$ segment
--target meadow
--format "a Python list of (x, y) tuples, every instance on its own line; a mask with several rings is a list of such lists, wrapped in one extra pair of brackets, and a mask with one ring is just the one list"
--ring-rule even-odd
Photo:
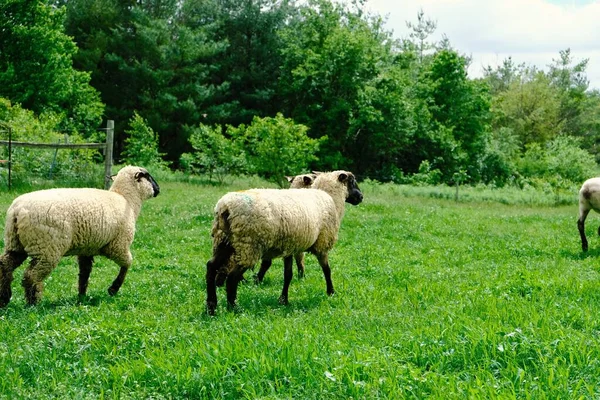
[[(77, 299), (77, 260), (66, 257), (46, 281), (43, 301), (33, 308), (25, 305), (20, 281), (25, 267), (16, 270), (11, 304), (0, 311), (0, 398), (145, 399), (385, 399), (458, 398), (545, 399), (598, 398), (600, 394), (600, 240), (596, 233), (600, 218), (592, 213), (586, 222), (590, 251), (582, 253), (576, 225), (577, 213), (576, 193), (569, 194), (559, 207), (540, 194), (462, 189), (459, 201), (454, 201), (454, 191), (368, 183), (360, 185), (366, 199), (358, 206), (347, 205), (338, 244), (330, 255), (335, 295), (328, 298), (320, 268), (313, 256), (306, 256), (306, 278), (292, 280), (288, 307), (278, 304), (283, 272), (281, 260), (276, 260), (259, 287), (249, 279), (238, 290), (239, 311), (227, 311), (224, 290), (218, 289), (219, 305), (215, 318), (205, 315), (205, 265), (211, 254), (210, 230), (213, 206), (223, 193), (250, 186), (244, 179), (219, 186), (157, 178), (161, 186), (161, 195), (144, 203), (133, 248), (134, 264), (118, 296), (111, 297), (105, 292), (119, 270), (113, 262), (97, 257), (86, 300)], [(15, 193), (0, 193), (1, 222)]]

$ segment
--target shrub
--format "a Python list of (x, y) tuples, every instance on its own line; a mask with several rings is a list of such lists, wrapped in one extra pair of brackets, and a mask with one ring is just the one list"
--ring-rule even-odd
[(244, 172), (245, 164), (242, 151), (236, 147), (232, 140), (224, 136), (218, 126), (211, 127), (207, 125), (200, 124), (198, 127), (188, 128), (191, 132), (189, 140), (191, 145), (195, 151), (192, 153), (184, 153), (180, 158), (180, 166), (186, 171), (192, 173), (205, 173), (209, 175), (211, 181), (214, 176), (221, 185), (227, 175), (237, 175)]
[(307, 134), (308, 128), (303, 125), (294, 123), (293, 119), (286, 119), (279, 112), (274, 119), (269, 117), (263, 118), (255, 117), (250, 126), (241, 125), (236, 128), (229, 127), (232, 136), (238, 146), (244, 150), (249, 172), (265, 178), (283, 187), (287, 185), (286, 175), (294, 175), (306, 171), (309, 167), (310, 163), (317, 160), (316, 153), (321, 142), (325, 138), (317, 139), (310, 139)]
[(158, 139), (151, 127), (149, 127), (144, 119), (136, 112), (129, 121), (130, 129), (124, 132), (129, 136), (125, 139), (124, 150), (121, 155), (124, 164), (136, 165), (151, 168), (166, 169), (169, 164), (161, 158), (165, 155), (159, 152), (158, 147)]

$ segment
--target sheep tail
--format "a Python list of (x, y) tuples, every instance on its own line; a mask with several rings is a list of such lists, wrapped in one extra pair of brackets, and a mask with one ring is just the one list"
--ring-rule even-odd
[(213, 242), (215, 246), (221, 243), (228, 243), (231, 230), (229, 218), (230, 217), (230, 213), (228, 209), (220, 210), (216, 212), (211, 234), (213, 238)]
[(4, 235), (5, 245), (5, 251), (23, 251), (24, 249), (19, 239), (18, 231), (20, 226), (26, 225), (30, 223), (29, 213), (25, 210), (21, 210), (18, 216), (14, 209), (10, 208), (7, 213), (5, 227)]

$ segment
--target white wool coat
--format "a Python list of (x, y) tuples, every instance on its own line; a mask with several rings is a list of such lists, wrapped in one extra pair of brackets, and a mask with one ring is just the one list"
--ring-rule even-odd
[(155, 195), (154, 187), (147, 179), (137, 180), (133, 176), (140, 171), (140, 167), (124, 167), (118, 174), (109, 190), (85, 188), (63, 188), (37, 191), (22, 195), (15, 199), (7, 211), (5, 231), (5, 251), (25, 252), (30, 256), (57, 263), (63, 255), (80, 255), (85, 256), (104, 255), (121, 265), (131, 263), (131, 255), (129, 248), (135, 235), (135, 223), (140, 212), (143, 201)]
[(226, 240), (235, 248), (235, 264), (251, 267), (260, 260), (263, 255), (269, 258), (284, 257), (308, 250), (324, 253), (331, 249), (337, 240), (340, 223), (339, 213), (331, 196), (322, 190), (312, 189), (253, 189), (244, 191), (228, 193), (219, 200), (215, 208), (216, 217), (212, 234), (215, 245)]

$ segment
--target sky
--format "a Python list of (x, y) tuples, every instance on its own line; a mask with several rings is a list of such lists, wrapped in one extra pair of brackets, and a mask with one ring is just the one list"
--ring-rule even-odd
[(407, 21), (416, 23), (419, 10), (423, 10), (425, 17), (437, 22), (437, 28), (431, 39), (438, 42), (444, 33), (457, 52), (473, 57), (468, 73), (471, 78), (481, 77), (483, 68), (487, 66), (497, 67), (510, 56), (516, 64), (534, 65), (543, 70), (555, 59), (559, 59), (559, 51), (569, 48), (575, 63), (589, 58), (586, 74), (590, 82), (590, 89), (600, 89), (600, 0), (367, 0), (366, 5), (367, 9), (387, 18), (387, 29), (393, 31), (396, 38), (407, 38), (410, 30), (406, 26)]

